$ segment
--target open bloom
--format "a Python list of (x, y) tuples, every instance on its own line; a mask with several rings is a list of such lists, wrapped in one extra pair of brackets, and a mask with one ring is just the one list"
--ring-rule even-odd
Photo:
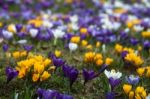
[(129, 77), (126, 77), (126, 79), (129, 84), (136, 85), (138, 83), (140, 78), (139, 77), (139, 76), (130, 75)]
[(122, 73), (118, 72), (117, 72), (114, 70), (109, 71), (105, 70), (104, 72), (105, 74), (109, 80), (109, 83), (111, 86), (112, 91), (116, 86), (120, 84), (121, 81), (120, 78), (122, 75)]
[(13, 37), (13, 33), (6, 30), (3, 30), (2, 33), (4, 38), (7, 39), (11, 39)]
[(18, 71), (17, 71), (11, 67), (10, 66), (6, 67), (6, 70), (5, 70), (7, 78), (7, 82), (11, 81), (13, 78), (17, 77), (18, 73)]
[(38, 35), (39, 32), (38, 29), (31, 28), (29, 31), (29, 33), (33, 39), (34, 38)]
[(53, 34), (56, 39), (58, 38), (62, 38), (64, 36), (65, 32), (63, 32), (63, 31), (59, 29), (56, 29), (52, 31)]

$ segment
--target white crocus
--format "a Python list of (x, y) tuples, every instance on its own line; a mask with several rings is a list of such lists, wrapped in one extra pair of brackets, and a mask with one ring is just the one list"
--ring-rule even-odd
[(33, 28), (29, 30), (29, 35), (30, 33), (31, 37), (35, 38), (36, 37), (38, 33), (38, 29), (35, 29)]
[(139, 25), (135, 25), (134, 28), (135, 31), (138, 32), (142, 31), (142, 30), (145, 28)]
[(64, 36), (65, 32), (64, 32), (60, 29), (55, 29), (57, 30), (53, 30), (53, 32), (52, 32), (55, 38), (55, 39), (60, 38), (62, 38)]
[(76, 15), (72, 16), (70, 18), (71, 23), (75, 23), (78, 22), (78, 16)]
[(27, 40), (23, 39), (16, 42), (19, 44), (26, 44), (27, 42)]
[(47, 20), (44, 20), (43, 22), (43, 26), (49, 28), (53, 27), (53, 24)]
[(122, 73), (121, 72), (117, 72), (114, 70), (109, 71), (105, 70), (104, 72), (107, 77), (108, 78), (119, 79), (122, 75)]
[(3, 30), (2, 33), (4, 38), (8, 39), (12, 38), (13, 34), (13, 33), (6, 30)]
[(69, 48), (71, 52), (75, 51), (78, 47), (79, 46), (75, 43), (69, 43)]

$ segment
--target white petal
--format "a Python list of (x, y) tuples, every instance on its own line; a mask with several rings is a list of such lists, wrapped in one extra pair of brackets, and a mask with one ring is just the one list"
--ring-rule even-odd
[(38, 30), (36, 29), (30, 29), (29, 32), (31, 36), (32, 38), (33, 36), (33, 38), (37, 36), (38, 32)]
[(78, 47), (79, 46), (75, 43), (69, 43), (69, 47), (70, 51), (75, 51)]

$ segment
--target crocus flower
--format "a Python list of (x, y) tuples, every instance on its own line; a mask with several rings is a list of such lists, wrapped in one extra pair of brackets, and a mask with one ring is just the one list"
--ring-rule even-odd
[(64, 36), (65, 32), (63, 32), (63, 31), (59, 29), (56, 29), (52, 31), (53, 34), (56, 39), (58, 38), (62, 38)]
[(75, 51), (78, 47), (79, 46), (75, 43), (69, 43), (69, 46), (68, 46), (71, 52)]
[(23, 26), (21, 25), (23, 24), (16, 24), (16, 28), (17, 32), (20, 32)]
[(27, 43), (27, 40), (26, 39), (22, 39), (22, 40), (17, 41), (17, 43), (22, 45)]
[(3, 44), (3, 46), (2, 47), (4, 52), (8, 51), (9, 47), (7, 44)]
[(56, 58), (55, 56), (53, 57), (52, 58), (54, 66), (56, 66), (56, 68), (61, 66), (65, 64), (65, 61), (63, 59), (59, 58)]
[(111, 90), (113, 90), (116, 86), (120, 84), (121, 81), (120, 78), (122, 75), (122, 73), (118, 72), (117, 72), (114, 70), (109, 71), (105, 70), (104, 72), (108, 79), (109, 79), (109, 83), (111, 86)]
[(46, 99), (54, 99), (56, 96), (58, 92), (54, 90), (47, 90), (43, 92), (43, 98)]
[(126, 77), (126, 79), (129, 84), (136, 85), (139, 81), (139, 76), (130, 75), (129, 77)]
[(122, 59), (124, 59), (128, 53), (128, 51), (122, 51), (121, 54)]
[(32, 28), (29, 30), (29, 34), (30, 34), (32, 38), (34, 38), (38, 35), (39, 31), (40, 30)]
[(130, 42), (132, 45), (137, 45), (139, 42), (140, 41), (134, 38), (132, 38), (131, 37)]
[(115, 99), (115, 93), (113, 92), (108, 92), (106, 95), (106, 99)]
[(149, 41), (145, 41), (143, 44), (145, 50), (146, 48), (146, 50), (150, 49), (150, 42)]
[(62, 69), (64, 73), (65, 77), (67, 77), (69, 79), (70, 83), (70, 88), (72, 85), (76, 80), (78, 76), (78, 70), (74, 68), (67, 65), (63, 65)]
[(47, 90), (39, 88), (36, 93), (37, 93), (39, 99), (73, 99), (73, 96), (65, 94), (62, 94), (55, 90)]
[(13, 33), (6, 30), (3, 30), (2, 33), (4, 38), (7, 39), (11, 39), (13, 37)]
[(63, 37), (65, 34), (65, 32), (60, 29), (56, 29), (52, 31), (53, 34), (55, 39), (54, 40), (54, 45), (58, 44), (57, 43), (57, 39), (59, 38), (63, 38)]
[(110, 79), (109, 77), (109, 82), (111, 86), (111, 90), (112, 90), (118, 85), (122, 82), (121, 81), (120, 79), (115, 79), (111, 77)]
[(31, 45), (24, 45), (23, 48), (28, 52), (32, 50), (33, 48), (33, 46)]
[(17, 77), (18, 73), (18, 71), (17, 71), (11, 67), (9, 65), (8, 68), (7, 66), (5, 70), (7, 78), (7, 82), (11, 81), (13, 78)]
[(83, 74), (84, 80), (84, 84), (90, 80), (94, 79), (97, 75), (96, 74), (93, 70), (89, 70), (89, 71), (85, 69), (83, 69)]

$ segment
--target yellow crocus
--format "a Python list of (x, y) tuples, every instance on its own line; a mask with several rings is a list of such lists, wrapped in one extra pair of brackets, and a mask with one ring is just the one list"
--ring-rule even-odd
[(127, 94), (131, 91), (132, 87), (132, 85), (126, 84), (124, 84), (123, 87), (124, 92)]
[(134, 99), (134, 91), (130, 91), (129, 94), (129, 99)]
[(47, 79), (52, 75), (50, 74), (46, 71), (45, 70), (40, 78), (40, 81), (43, 81)]
[(108, 65), (112, 64), (113, 60), (112, 58), (106, 58), (105, 60), (105, 64)]
[(86, 40), (82, 40), (81, 43), (81, 44), (83, 47), (87, 46), (88, 42)]
[(3, 25), (2, 21), (1, 23), (0, 21), (0, 27), (4, 26)]
[(44, 65), (43, 65), (39, 63), (35, 63), (34, 66), (34, 72), (41, 74), (44, 70)]
[(56, 68), (56, 66), (52, 66), (48, 69), (50, 73), (54, 72)]
[(142, 33), (142, 37), (146, 38), (150, 38), (150, 31), (143, 31)]
[(27, 55), (27, 51), (24, 51), (20, 52), (20, 57), (28, 56)]
[(93, 46), (90, 44), (86, 46), (87, 49), (92, 50)]
[(116, 44), (115, 47), (115, 51), (119, 53), (121, 53), (123, 49), (123, 46), (119, 44)]
[(102, 59), (103, 58), (102, 54), (98, 53), (96, 53), (94, 59), (95, 61), (99, 59)]
[(100, 48), (101, 43), (102, 42), (97, 41), (96, 44), (97, 49), (99, 46)]
[(80, 41), (80, 36), (74, 36), (71, 38), (71, 42), (74, 43), (79, 43)]
[(25, 68), (24, 70), (23, 68), (19, 70), (18, 78), (23, 78), (26, 74)]
[(87, 28), (81, 28), (80, 31), (81, 34), (87, 34), (88, 32)]
[(16, 33), (16, 28), (14, 24), (9, 24), (11, 25), (8, 25), (7, 29), (9, 32)]
[(84, 61), (87, 62), (94, 62), (95, 53), (93, 52), (87, 52), (86, 54), (85, 52)]
[(18, 59), (20, 56), (20, 52), (18, 51), (14, 52), (12, 54), (15, 59)]
[(56, 57), (60, 57), (62, 53), (60, 52), (62, 51), (56, 50), (55, 51), (55, 55)]
[(32, 79), (33, 82), (37, 82), (39, 79), (40, 75), (38, 74), (33, 74)]
[(136, 70), (139, 76), (143, 76), (144, 72), (145, 72), (145, 68), (139, 68)]
[(103, 64), (103, 60), (102, 59), (98, 59), (96, 62), (96, 65), (99, 66)]
[(53, 61), (49, 59), (45, 59), (44, 62), (44, 66), (50, 65), (52, 62)]
[(146, 73), (146, 77), (150, 77), (150, 68), (148, 68)]

